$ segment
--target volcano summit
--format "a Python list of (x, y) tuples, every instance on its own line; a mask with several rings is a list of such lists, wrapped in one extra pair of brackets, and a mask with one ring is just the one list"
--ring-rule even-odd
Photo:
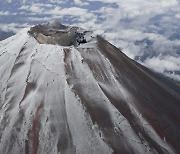
[(94, 35), (92, 32), (76, 27), (65, 26), (56, 22), (52, 22), (42, 25), (38, 25), (23, 30), (16, 35), (0, 42), (0, 153), (4, 154), (39, 153), (45, 154), (54, 153), (71, 154), (75, 153), (80, 154), (107, 154), (111, 153), (122, 154), (140, 154), (149, 153), (176, 154), (180, 153), (180, 87), (176, 84), (144, 67), (129, 58), (125, 55), (117, 48), (99, 36)]

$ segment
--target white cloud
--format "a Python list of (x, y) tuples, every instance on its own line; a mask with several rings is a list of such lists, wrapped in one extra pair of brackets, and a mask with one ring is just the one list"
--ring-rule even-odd
[(13, 1), (11, 0), (6, 0), (6, 2), (11, 3)]
[(104, 3), (118, 3), (120, 1), (118, 0), (86, 0), (89, 2), (99, 2), (100, 1)]
[(22, 10), (29, 10), (30, 6), (26, 5), (21, 6), (19, 9)]
[(84, 15), (88, 15), (88, 11), (85, 9), (76, 7), (64, 8), (62, 9), (58, 7), (56, 7), (53, 9), (48, 11), (47, 14), (58, 15), (64, 16), (64, 15), (79, 16)]
[(48, 0), (49, 2), (59, 4), (63, 4), (67, 2), (67, 0)]
[(45, 13), (48, 9), (54, 7), (54, 5), (50, 4), (36, 3), (34, 3), (30, 5), (24, 5), (19, 8), (19, 10), (29, 11), (30, 12), (33, 14), (41, 14)]
[(42, 14), (44, 9), (40, 8), (39, 6), (33, 5), (29, 8), (30, 10), (30, 11), (36, 14), (37, 13), (38, 14)]
[(164, 72), (166, 70), (176, 71), (176, 70), (180, 71), (180, 58), (170, 57), (172, 56), (168, 57), (167, 56), (165, 57), (155, 57), (147, 59), (144, 63), (144, 64), (150, 68), (154, 69), (156, 66), (156, 70), (158, 70), (160, 72)]
[(50, 6), (50, 8), (54, 6), (53, 4), (40, 3), (35, 3), (36, 6), (41, 7), (45, 7), (49, 8)]
[(27, 21), (33, 21), (44, 22), (48, 22), (54, 19), (51, 18), (53, 17), (29, 17), (28, 16)]
[(3, 11), (5, 12), (1, 11), (0, 12), (0, 16), (4, 16), (17, 15), (17, 13), (11, 13), (8, 11)]
[(10, 12), (8, 11), (2, 12), (4, 11), (0, 11), (0, 16), (5, 16), (10, 15)]
[(0, 24), (0, 30), (6, 32), (12, 32), (16, 33), (20, 31), (20, 30), (29, 26), (30, 26), (30, 25), (26, 23), (24, 24), (10, 23), (12, 24)]
[(75, 4), (80, 6), (89, 5), (89, 3), (87, 2), (83, 2), (80, 0), (74, 0), (74, 2)]
[(180, 13), (177, 13), (175, 16), (175, 18), (179, 19), (180, 21)]
[(3, 0), (8, 3), (12, 3), (14, 1), (19, 2), (24, 4), (25, 2), (26, 4), (26, 0)]
[(172, 71), (172, 72), (176, 71), (180, 71), (180, 57), (176, 57), (168, 56), (163, 57), (159, 56), (161, 57), (155, 57), (147, 59), (143, 64), (144, 65), (149, 68), (156, 71), (157, 72), (165, 74), (165, 75), (174, 79), (180, 81), (180, 76), (175, 74), (176, 73), (167, 73), (168, 71)]
[[(37, 15), (35, 14), (42, 15), (51, 15), (52, 19), (61, 18), (65, 17), (66, 16), (78, 17), (79, 22), (87, 21), (85, 20), (91, 18), (95, 17), (95, 15), (87, 10), (87, 9), (77, 7), (61, 8), (60, 6), (56, 6), (47, 4), (35, 3), (37, 4), (33, 4), (30, 6), (23, 6), (18, 9), (23, 10), (27, 10), (31, 12), (33, 16), (34, 15)], [(47, 9), (44, 7), (49, 7), (47, 12)], [(29, 18), (33, 19), (32, 17)]]

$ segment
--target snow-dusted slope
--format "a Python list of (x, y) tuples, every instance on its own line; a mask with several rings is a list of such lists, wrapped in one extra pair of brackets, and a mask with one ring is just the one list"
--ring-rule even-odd
[(161, 82), (157, 76), (145, 68), (129, 59), (117, 49), (100, 37), (87, 42), (78, 46), (65, 46), (46, 44), (39, 44), (37, 40), (26, 32), (30, 29), (25, 29), (13, 37), (0, 42), (0, 153), (6, 154), (31, 153), (78, 153), (85, 154), (134, 153), (140, 154), (149, 153), (180, 153), (180, 135), (180, 102), (179, 93), (167, 86), (164, 81)]

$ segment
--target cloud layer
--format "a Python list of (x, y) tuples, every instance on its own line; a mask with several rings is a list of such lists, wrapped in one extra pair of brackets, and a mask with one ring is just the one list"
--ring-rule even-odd
[[(65, 1), (57, 0), (48, 0), (44, 1), (40, 0), (32, 1), (21, 0), (17, 1), (9, 0), (3, 2), (3, 4), (0, 8), (3, 11), (0, 11), (0, 30), (17, 32), (21, 28), (35, 24), (49, 21), (54, 19), (59, 20), (64, 23), (77, 25), (87, 29), (93, 30), (96, 33), (102, 35), (113, 44), (120, 48), (131, 58), (156, 71), (164, 74), (176, 80), (180, 81), (180, 21), (179, 23), (180, 15), (180, 5), (178, 0), (158, 0), (160, 1), (152, 0), (145, 1), (143, 0), (90, 0), (63, 0)], [(13, 15), (17, 18), (12, 18)]]

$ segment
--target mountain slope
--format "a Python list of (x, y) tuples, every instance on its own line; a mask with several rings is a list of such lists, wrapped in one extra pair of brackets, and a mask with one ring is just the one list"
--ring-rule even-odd
[[(25, 29), (16, 35), (1, 42), (0, 45), (0, 153), (103, 153), (139, 153), (180, 153), (180, 95), (176, 90), (168, 86), (166, 79), (160, 80), (154, 73), (137, 63), (127, 57), (119, 50), (99, 36), (95, 37), (93, 34), (87, 33), (81, 29), (68, 27), (56, 27), (57, 23), (53, 24), (41, 25), (41, 30), (36, 26), (30, 29)], [(83, 34), (87, 42), (76, 43), (75, 39), (80, 40), (79, 34)], [(180, 88), (175, 85), (173, 87)]]

